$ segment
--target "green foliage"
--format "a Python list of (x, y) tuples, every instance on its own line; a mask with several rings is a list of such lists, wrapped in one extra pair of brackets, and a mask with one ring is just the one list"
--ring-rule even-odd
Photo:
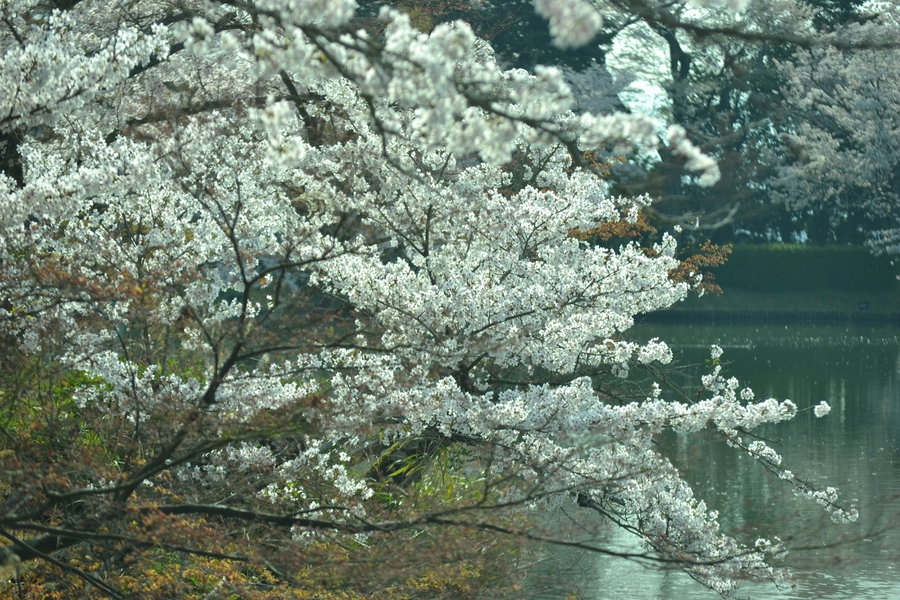
[(97, 436), (86, 429), (75, 428), (77, 408), (73, 399), (74, 392), (82, 387), (103, 385), (103, 381), (79, 371), (68, 371), (56, 377), (37, 368), (33, 360), (28, 362), (17, 375), (38, 376), (44, 378), (27, 388), (21, 382), (9, 381), (13, 376), (7, 376), (0, 386), (0, 425), (7, 433), (28, 435), (32, 442), (58, 450), (68, 446), (75, 435), (77, 439), (89, 445), (96, 445)]

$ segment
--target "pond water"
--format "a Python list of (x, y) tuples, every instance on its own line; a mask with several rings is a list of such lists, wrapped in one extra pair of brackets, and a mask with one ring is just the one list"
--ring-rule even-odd
[[(665, 442), (697, 494), (719, 513), (724, 530), (751, 540), (761, 535), (779, 535), (791, 548), (818, 548), (792, 550), (785, 559), (794, 576), (785, 586), (744, 582), (738, 597), (767, 599), (900, 599), (900, 329), (797, 326), (743, 326), (645, 325), (636, 328), (637, 339), (657, 336), (669, 342), (679, 360), (700, 365), (708, 355), (708, 343), (717, 343), (725, 349), (726, 371), (754, 389), (758, 398), (792, 399), (802, 411), (793, 421), (756, 430), (783, 454), (787, 468), (821, 485), (834, 485), (861, 513), (857, 525), (832, 525), (817, 505), (794, 497), (788, 486), (710, 436), (674, 436)], [(526, 586), (529, 600), (576, 598), (588, 600), (712, 600), (719, 597), (683, 573), (649, 568), (636, 563), (560, 547), (546, 547), (539, 562), (527, 572)], [(639, 544), (625, 532), (600, 526), (593, 535), (596, 543), (619, 550), (639, 550)], [(809, 409), (824, 399), (833, 407), (830, 416), (817, 420)], [(549, 518), (555, 527), (576, 526), (567, 509)]]

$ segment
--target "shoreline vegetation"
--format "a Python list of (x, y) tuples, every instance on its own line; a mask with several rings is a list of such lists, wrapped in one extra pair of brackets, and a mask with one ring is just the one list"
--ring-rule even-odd
[(775, 244), (771, 245), (736, 245), (728, 263), (713, 273), (725, 293), (718, 295), (693, 296), (667, 310), (645, 315), (640, 319), (645, 322), (738, 323), (747, 322), (900, 325), (900, 282), (896, 277), (894, 268), (886, 258), (869, 255), (865, 248), (849, 246), (807, 246)]

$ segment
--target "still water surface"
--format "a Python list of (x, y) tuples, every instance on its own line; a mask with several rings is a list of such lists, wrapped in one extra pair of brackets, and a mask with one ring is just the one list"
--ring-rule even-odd
[[(793, 421), (756, 430), (782, 452), (788, 469), (822, 485), (833, 485), (860, 510), (860, 523), (849, 526), (833, 526), (814, 503), (795, 498), (787, 486), (710, 436), (674, 437), (666, 441), (698, 496), (719, 512), (724, 530), (753, 540), (760, 535), (778, 535), (792, 547), (829, 546), (825, 548), (792, 551), (786, 558), (794, 573), (790, 583), (780, 588), (762, 584), (744, 584), (738, 597), (759, 599), (900, 600), (900, 328), (858, 328), (798, 326), (679, 326), (641, 325), (635, 334), (646, 338), (657, 336), (669, 342), (679, 360), (700, 365), (708, 355), (707, 344), (715, 342), (725, 348), (726, 371), (754, 389), (757, 397), (791, 398), (802, 411)], [(680, 572), (651, 569), (629, 562), (551, 546), (529, 574), (526, 587), (530, 600), (573, 598), (589, 600), (713, 600), (719, 597)], [(620, 531), (600, 528), (596, 542), (621, 550), (638, 550), (636, 542)], [(831, 415), (816, 420), (810, 408), (824, 399), (832, 406)], [(576, 526), (563, 511), (552, 517), (555, 527)]]

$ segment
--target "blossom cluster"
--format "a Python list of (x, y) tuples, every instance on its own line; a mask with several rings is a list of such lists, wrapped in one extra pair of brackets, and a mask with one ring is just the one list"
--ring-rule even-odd
[[(664, 430), (687, 434), (711, 427), (764, 464), (779, 466), (781, 458), (760, 441), (744, 446), (739, 432), (794, 417), (791, 401), (761, 400), (715, 365), (696, 403), (669, 400), (658, 385), (643, 401), (618, 401), (596, 386), (672, 360), (670, 348), (660, 339), (637, 341), (624, 336), (639, 315), (671, 306), (685, 297), (690, 287), (668, 275), (677, 265), (675, 240), (667, 234), (651, 248), (594, 246), (573, 236), (572, 230), (635, 217), (651, 199), (615, 197), (582, 155), (594, 150), (650, 150), (660, 144), (654, 120), (636, 114), (574, 115), (572, 93), (557, 69), (505, 70), (465, 22), (447, 23), (422, 33), (399, 11), (385, 8), (371, 28), (355, 28), (353, 0), (270, 0), (254, 3), (199, 2), (174, 26), (165, 3), (85, 0), (64, 14), (24, 4), (9, 17), (20, 38), (1, 71), (3, 130), (20, 137), (21, 178), (0, 175), (0, 287), (15, 310), (0, 315), (0, 333), (29, 352), (52, 354), (62, 365), (92, 378), (74, 396), (78, 409), (119, 415), (138, 432), (156, 426), (148, 444), (181, 443), (193, 422), (202, 422), (211, 449), (173, 468), (199, 498), (235, 481), (255, 478), (256, 499), (295, 514), (360, 515), (373, 490), (363, 475), (369, 450), (433, 435), (492, 451), (493, 466), (515, 483), (505, 494), (533, 505), (578, 493), (633, 526), (653, 551), (683, 560), (695, 576), (721, 592), (745, 576), (775, 577), (765, 560), (777, 545), (761, 542), (749, 550), (721, 532), (717, 520), (653, 442)], [(598, 12), (585, 0), (537, 1), (559, 45), (581, 45), (600, 28)], [(708, 184), (719, 176), (716, 165), (674, 127), (666, 140)], [(256, 438), (273, 420), (294, 434), (293, 442)], [(118, 11), (136, 25), (96, 26), (103, 11)], [(833, 492), (812, 496), (835, 508)]]

